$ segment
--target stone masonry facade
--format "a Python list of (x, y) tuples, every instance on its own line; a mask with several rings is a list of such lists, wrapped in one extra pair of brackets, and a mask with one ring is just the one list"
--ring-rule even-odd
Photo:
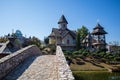
[(16, 52), (5, 57), (1, 59), (0, 60), (0, 80), (5, 76), (7, 75), (5, 74), (7, 74), (12, 70), (25, 59), (28, 57), (33, 56), (31, 55), (36, 55), (41, 54), (41, 52), (38, 47), (37, 47), (33, 45), (26, 47)]
[(74, 78), (72, 74), (72, 72), (66, 61), (64, 54), (62, 51), (62, 50), (60, 46), (57, 46), (56, 54), (57, 58), (58, 62), (57, 60), (58, 70), (58, 80), (74, 80)]
[(74, 80), (74, 76), (73, 78), (72, 72), (66, 61), (65, 57), (60, 46), (57, 46), (56, 51), (56, 55), (42, 55), (42, 54), (38, 47), (31, 45), (33, 46), (29, 46), (18, 51), (5, 57), (1, 59), (0, 60), (0, 80), (2, 79), (7, 80), (17, 80), (15, 79), (20, 80)]

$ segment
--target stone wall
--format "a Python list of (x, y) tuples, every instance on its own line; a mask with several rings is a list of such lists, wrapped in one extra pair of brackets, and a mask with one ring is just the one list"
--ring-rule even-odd
[(60, 46), (57, 46), (56, 53), (57, 58), (55, 59), (57, 59), (58, 67), (58, 79), (61, 80), (74, 80), (74, 78), (72, 74), (72, 72), (66, 61), (65, 57)]
[(33, 45), (26, 47), (20, 50), (19, 50), (16, 52), (7, 56), (5, 56), (5, 57), (0, 59), (0, 80), (13, 69), (25, 59), (30, 56), (37, 55), (41, 54), (41, 52), (38, 47), (37, 47)]

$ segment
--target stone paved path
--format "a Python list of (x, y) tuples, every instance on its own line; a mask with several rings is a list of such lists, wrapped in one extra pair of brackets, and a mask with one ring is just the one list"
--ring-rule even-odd
[(13, 70), (15, 71), (13, 71), (6, 76), (3, 80), (57, 80), (57, 68), (55, 58), (57, 57), (54, 55), (43, 55), (41, 56), (34, 56), (27, 59), (21, 64), (17, 67)]

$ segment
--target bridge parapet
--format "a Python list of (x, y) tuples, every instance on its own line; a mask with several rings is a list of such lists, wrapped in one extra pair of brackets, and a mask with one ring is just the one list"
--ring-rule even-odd
[(32, 45), (27, 47), (26, 47), (14, 53), (4, 57), (1, 59), (0, 60), (0, 80), (12, 70), (25, 59), (30, 56), (37, 55), (41, 54), (41, 52), (37, 46)]
[(74, 80), (74, 78), (72, 74), (72, 72), (66, 61), (65, 57), (60, 46), (57, 46), (56, 53), (57, 58), (58, 62), (57, 61), (58, 65), (58, 79), (61, 80)]

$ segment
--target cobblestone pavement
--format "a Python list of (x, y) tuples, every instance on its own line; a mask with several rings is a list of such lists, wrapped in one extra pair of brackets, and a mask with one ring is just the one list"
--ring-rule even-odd
[(11, 72), (2, 80), (57, 80), (57, 67), (55, 59), (57, 57), (54, 55), (43, 55), (41, 56), (34, 56), (26, 59), (23, 63), (19, 65)]

